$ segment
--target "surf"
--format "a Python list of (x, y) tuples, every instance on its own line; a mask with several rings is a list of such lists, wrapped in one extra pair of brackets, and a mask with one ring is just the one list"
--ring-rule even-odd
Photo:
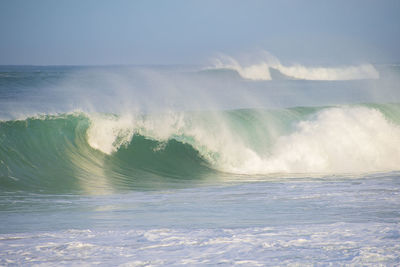
[(19, 120), (0, 121), (0, 173), (2, 190), (25, 190), (37, 192), (73, 192), (78, 191), (103, 193), (140, 188), (154, 189), (172, 186), (184, 186), (186, 182), (199, 183), (206, 181), (222, 182), (229, 177), (249, 182), (256, 177), (279, 177), (296, 176), (323, 177), (327, 175), (360, 174), (400, 171), (400, 147), (392, 144), (400, 144), (400, 104), (359, 104), (320, 107), (303, 107), (279, 109), (241, 109), (221, 111), (189, 111), (146, 114), (117, 114), (77, 112), (53, 115), (42, 115)]
[(284, 64), (277, 58), (264, 51), (257, 60), (247, 61), (241, 61), (230, 56), (222, 55), (214, 59), (213, 60), (213, 65), (205, 69), (210, 70), (231, 70), (237, 72), (243, 79), (259, 81), (265, 81), (279, 79), (292, 79), (318, 81), (338, 81), (361, 80), (375, 80), (380, 78), (380, 73), (373, 65), (367, 63), (355, 65), (327, 66), (308, 66), (297, 63), (293, 64)]

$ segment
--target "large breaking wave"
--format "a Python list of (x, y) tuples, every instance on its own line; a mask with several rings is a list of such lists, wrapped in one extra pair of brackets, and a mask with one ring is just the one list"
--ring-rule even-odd
[(271, 177), (277, 174), (320, 176), (331, 174), (362, 174), (400, 170), (400, 104), (368, 104), (361, 105), (322, 107), (305, 107), (271, 110), (254, 109), (222, 111), (181, 112), (141, 115), (120, 115), (93, 113), (76, 113), (35, 117), (20, 120), (4, 121), (0, 123), (0, 170), (1, 188), (8, 190), (60, 191), (81, 190), (98, 193), (104, 191), (142, 187), (163, 187), (167, 181), (176, 184), (188, 180), (217, 179), (228, 176), (237, 176), (245, 180), (257, 175)]

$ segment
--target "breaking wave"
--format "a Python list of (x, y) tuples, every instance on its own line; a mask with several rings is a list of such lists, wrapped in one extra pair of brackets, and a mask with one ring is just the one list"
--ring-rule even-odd
[(187, 180), (217, 179), (218, 177), (239, 175), (241, 179), (250, 179), (255, 175), (269, 176), (287, 174), (319, 175), (334, 174), (350, 174), (398, 171), (400, 167), (400, 146), (394, 144), (400, 144), (400, 104), (367, 104), (361, 105), (326, 107), (304, 107), (274, 110), (253, 109), (224, 111), (178, 112), (144, 115), (120, 115), (92, 113), (75, 113), (34, 117), (23, 120), (4, 121), (0, 123), (0, 170), (1, 188), (6, 189), (45, 191), (59, 190), (63, 191), (78, 190), (101, 192), (101, 190), (118, 189), (163, 185), (166, 181), (175, 183)]
[[(379, 79), (380, 75), (377, 69), (371, 64), (365, 64), (349, 66), (331, 67), (308, 67), (300, 64), (286, 65), (282, 64), (279, 60), (275, 58), (263, 60), (255, 64), (242, 64), (233, 58), (224, 56), (223, 58), (217, 59), (215, 60), (214, 65), (211, 69), (226, 69), (236, 71), (242, 78), (252, 80), (272, 80), (276, 78), (310, 80), (322, 80), (326, 81), (343, 80)], [(278, 76), (274, 77), (273, 72), (279, 72)]]

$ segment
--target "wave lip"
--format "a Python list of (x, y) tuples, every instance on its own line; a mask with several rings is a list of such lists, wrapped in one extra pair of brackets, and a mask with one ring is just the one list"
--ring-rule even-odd
[[(138, 134), (159, 144), (155, 151), (163, 149), (161, 145), (171, 140), (190, 146), (215, 169), (219, 171), (241, 174), (302, 173), (355, 173), (389, 171), (397, 170), (400, 165), (400, 147), (392, 144), (400, 144), (400, 126), (390, 120), (378, 109), (366, 106), (345, 106), (339, 107), (320, 108), (316, 111), (304, 109), (289, 109), (284, 112), (260, 110), (244, 110), (221, 112), (217, 114), (207, 113), (194, 114), (184, 113), (165, 114), (160, 116), (136, 118), (127, 123), (126, 118), (120, 118), (119, 122), (112, 121), (113, 125), (120, 125), (110, 132), (110, 128), (106, 126), (100, 140), (107, 140), (104, 147), (97, 148), (106, 153), (110, 151), (117, 151), (121, 146), (126, 146), (134, 134)], [(92, 139), (92, 129), (97, 128), (99, 123), (104, 126), (111, 122), (92, 120), (88, 132), (88, 140)], [(391, 111), (399, 116), (397, 106)], [(108, 140), (103, 134), (114, 134)], [(111, 143), (115, 146), (112, 150), (108, 149)]]

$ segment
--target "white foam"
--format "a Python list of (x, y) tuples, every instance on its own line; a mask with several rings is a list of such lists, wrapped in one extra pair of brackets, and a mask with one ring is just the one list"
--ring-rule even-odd
[(254, 152), (241, 142), (240, 138), (231, 128), (226, 125), (226, 121), (218, 114), (208, 113), (203, 116), (189, 115), (177, 112), (171, 112), (158, 115), (144, 117), (140, 116), (135, 117), (129, 116), (124, 116), (120, 117), (103, 115), (90, 115), (90, 126), (87, 132), (88, 144), (95, 149), (99, 150), (106, 154), (111, 154), (117, 151), (121, 145), (125, 145), (129, 143), (135, 133), (145, 136), (147, 138), (163, 142), (173, 139), (189, 144), (196, 148), (204, 158), (217, 166), (234, 165), (238, 165), (247, 158), (253, 158), (258, 156)]
[(213, 68), (220, 69), (231, 69), (237, 71), (242, 78), (253, 80), (271, 80), (270, 68), (276, 69), (283, 74), (291, 78), (297, 79), (310, 80), (348, 80), (371, 79), (379, 79), (380, 75), (374, 66), (370, 64), (365, 64), (334, 67), (325, 67), (321, 66), (315, 67), (310, 67), (299, 64), (285, 65), (280, 62), (277, 58), (267, 54), (269, 56), (259, 59), (256, 63), (246, 64), (242, 64), (237, 60), (231, 57), (225, 56), (215, 60)]
[(87, 131), (88, 141), (89, 145), (95, 149), (99, 150), (106, 154), (110, 154), (116, 151), (121, 145), (128, 144), (131, 140), (134, 133), (133, 129), (134, 130), (132, 118), (129, 116), (124, 116), (120, 117), (105, 115), (97, 114), (93, 114), (89, 116), (90, 120), (90, 126)]
[[(396, 229), (397, 223), (379, 223), (370, 221), (341, 223), (305, 223), (290, 225), (283, 219), (283, 223), (273, 227), (235, 227), (231, 229), (224, 228), (176, 229), (172, 228), (161, 229), (156, 238), (146, 239), (147, 234), (159, 229), (139, 230), (134, 228), (129, 230), (124, 229), (95, 231), (89, 236), (84, 234), (74, 235), (61, 231), (50, 232), (54, 236), (44, 238), (35, 234), (12, 234), (24, 239), (23, 246), (13, 246), (20, 243), (17, 238), (11, 239), (3, 244), (0, 253), (0, 264), (5, 265), (40, 265), (49, 266), (64, 265), (86, 265), (151, 266), (179, 266), (187, 264), (197, 266), (210, 265), (267, 266), (271, 265), (300, 266), (308, 266), (320, 262), (337, 265), (364, 266), (393, 266), (398, 265), (398, 239), (384, 239), (384, 233), (390, 229)], [(223, 242), (213, 242), (216, 240), (223, 240)]]
[(234, 168), (235, 172), (248, 173), (269, 173), (273, 172), (296, 173), (360, 173), (398, 170), (400, 165), (400, 127), (388, 121), (379, 110), (363, 107), (349, 107), (345, 108), (330, 108), (319, 112), (315, 117), (300, 122), (296, 125), (296, 129), (292, 134), (280, 137), (272, 148), (269, 156), (246, 160), (239, 168)]
[[(134, 133), (138, 133), (148, 138), (163, 142), (172, 139), (192, 145), (207, 160), (219, 170), (236, 173), (247, 174), (296, 173), (363, 173), (398, 170), (400, 165), (400, 127), (388, 121), (382, 113), (374, 108), (360, 107), (336, 107), (321, 110), (309, 118), (298, 122), (291, 133), (276, 137), (275, 142), (264, 151), (257, 149), (246, 142), (249, 138), (231, 127), (226, 118), (219, 114), (188, 115), (184, 113), (169, 113), (163, 115), (138, 118), (129, 117), (91, 116), (91, 125), (88, 131), (88, 143), (94, 148), (108, 154), (115, 152), (122, 145), (129, 143)], [(248, 129), (248, 133), (262, 130), (261, 125), (259, 129)], [(265, 132), (265, 139), (270, 138), (269, 134)]]
[(290, 77), (298, 79), (309, 80), (349, 80), (372, 79), (379, 79), (379, 72), (375, 69), (373, 65), (369, 64), (365, 64), (354, 66), (332, 67), (308, 67), (298, 64), (290, 66), (286, 66), (280, 64), (271, 67), (278, 69), (282, 74)]

